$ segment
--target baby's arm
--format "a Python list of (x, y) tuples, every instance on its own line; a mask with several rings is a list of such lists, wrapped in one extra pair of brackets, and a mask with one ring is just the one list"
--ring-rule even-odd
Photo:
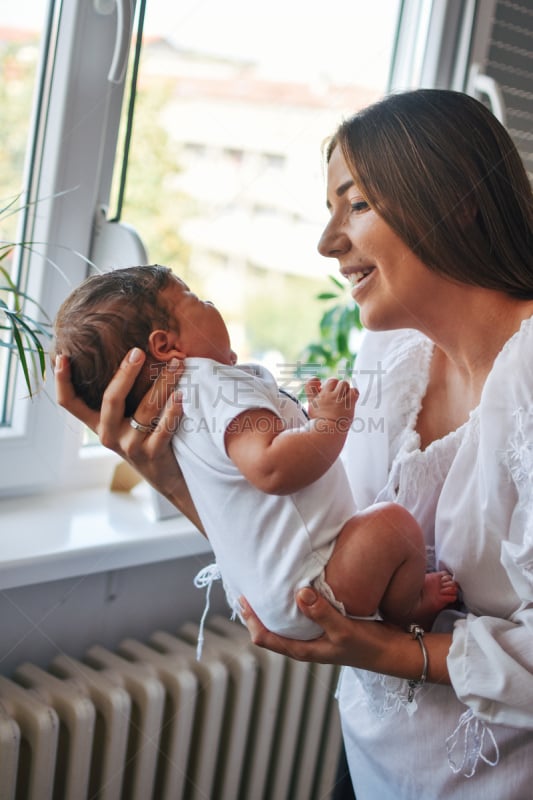
[(242, 413), (231, 422), (226, 431), (225, 442), (228, 455), (249, 482), (264, 492), (278, 495), (289, 494), (299, 490), (318, 479), (330, 468), (341, 452), (354, 415), (357, 391), (351, 388), (347, 381), (329, 379), (321, 389), (316, 382), (310, 401), (310, 414), (312, 418), (305, 427), (287, 430), (283, 429), (283, 421), (268, 409), (252, 409)]

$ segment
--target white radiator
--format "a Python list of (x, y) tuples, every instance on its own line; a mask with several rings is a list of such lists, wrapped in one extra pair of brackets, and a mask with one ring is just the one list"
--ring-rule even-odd
[(201, 662), (195, 661), (197, 627), (188, 623), (175, 635), (156, 631), (147, 644), (125, 639), (115, 653), (96, 645), (88, 650), (82, 662), (60, 654), (45, 671), (29, 662), (18, 667), (12, 679), (0, 677), (0, 800), (255, 800), (328, 800), (333, 789), (340, 746), (340, 727), (334, 694), (338, 671), (332, 666), (302, 664), (253, 646), (244, 627), (219, 616), (208, 621)]

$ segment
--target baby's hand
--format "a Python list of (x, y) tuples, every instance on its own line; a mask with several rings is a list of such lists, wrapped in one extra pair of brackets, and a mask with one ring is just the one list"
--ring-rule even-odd
[(308, 400), (308, 412), (311, 419), (318, 420), (322, 419), (329, 420), (343, 426), (346, 431), (353, 420), (358, 395), (358, 391), (350, 385), (348, 381), (330, 377), (323, 386), (318, 378), (313, 378), (308, 381), (305, 386), (306, 395)]

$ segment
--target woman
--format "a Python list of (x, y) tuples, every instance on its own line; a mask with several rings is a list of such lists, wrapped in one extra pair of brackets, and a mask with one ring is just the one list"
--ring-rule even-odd
[[(346, 619), (308, 588), (299, 592), (299, 607), (326, 631), (313, 642), (296, 642), (268, 633), (243, 600), (245, 616), (255, 642), (299, 659), (346, 665), (340, 685), (340, 706), (349, 765), (358, 800), (396, 798), (503, 798), (522, 800), (530, 795), (533, 778), (533, 281), (533, 198), (525, 170), (507, 132), (481, 104), (463, 94), (439, 90), (421, 90), (388, 97), (342, 124), (328, 146), (328, 205), (331, 217), (318, 246), (322, 254), (338, 260), (341, 272), (350, 282), (367, 334), (357, 361), (355, 377), (360, 393), (357, 427), (346, 444), (348, 474), (361, 509), (377, 500), (394, 500), (409, 509), (423, 529), (432, 568), (449, 570), (462, 588), (465, 613), (442, 611), (431, 631), (416, 635), (383, 623)], [(68, 380), (68, 363), (58, 364), (58, 401), (98, 432), (104, 444), (120, 452), (186, 513), (191, 513), (182, 482), (171, 461), (168, 440), (179, 416), (179, 399), (173, 394), (163, 410), (158, 399), (173, 387), (180, 372), (165, 376), (135, 415), (143, 422), (162, 416), (157, 432), (144, 437), (123, 421), (123, 400), (141, 365), (135, 361), (126, 361), (109, 388), (100, 419), (75, 397)]]

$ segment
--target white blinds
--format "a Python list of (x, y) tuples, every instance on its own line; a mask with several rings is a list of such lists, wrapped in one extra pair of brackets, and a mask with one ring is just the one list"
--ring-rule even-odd
[(495, 10), (485, 72), (499, 84), (505, 100), (507, 127), (516, 145), (520, 151), (531, 180), (533, 181), (533, 0), (514, 1), (510, 0), (498, 0)]

